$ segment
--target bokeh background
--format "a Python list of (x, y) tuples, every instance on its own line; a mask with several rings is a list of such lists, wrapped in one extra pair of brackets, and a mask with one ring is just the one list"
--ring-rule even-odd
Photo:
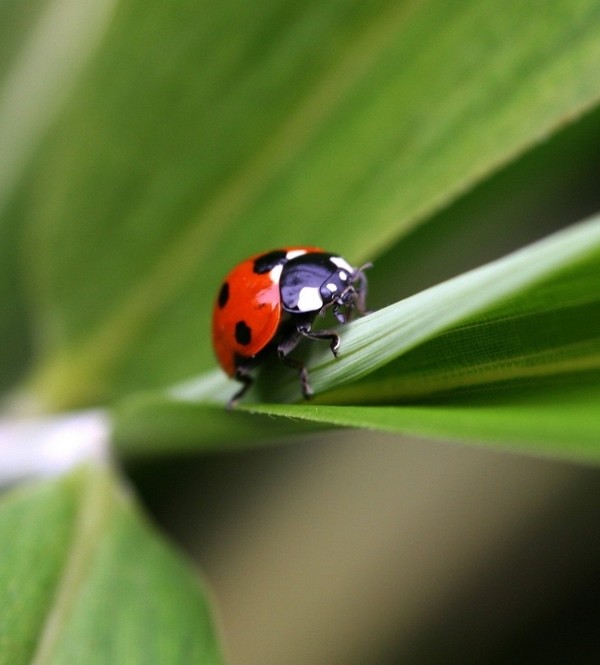
[[(466, 3), (327, 0), (302, 3), (272, 0), (257, 3), (117, 0), (24, 0), (2, 3), (0, 15), (0, 385), (11, 404), (57, 409), (110, 404), (137, 391), (160, 387), (214, 367), (208, 331), (211, 301), (222, 274), (236, 261), (275, 244), (311, 243), (338, 249), (354, 262), (371, 259), (369, 306), (376, 309), (497, 257), (600, 210), (600, 86), (597, 79), (600, 8), (597, 2)], [(594, 467), (439, 441), (413, 440), (366, 431), (339, 431), (287, 439), (244, 450), (124, 462), (124, 471), (155, 521), (187, 553), (210, 586), (231, 665), (371, 665), (439, 663), (597, 663), (600, 659), (600, 472)]]

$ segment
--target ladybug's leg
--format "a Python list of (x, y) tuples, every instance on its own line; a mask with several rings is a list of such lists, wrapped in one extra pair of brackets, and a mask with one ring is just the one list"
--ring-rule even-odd
[(277, 347), (277, 351), (280, 358), (285, 365), (298, 371), (303, 395), (307, 400), (313, 395), (313, 391), (309, 381), (307, 369), (301, 361), (288, 355), (296, 348), (302, 336), (314, 340), (330, 340), (330, 349), (335, 357), (340, 345), (340, 337), (336, 332), (329, 330), (325, 330), (313, 331), (311, 328), (312, 320), (308, 319), (297, 321), (295, 328), (292, 329), (282, 338)]
[(277, 347), (277, 353), (282, 362), (287, 366), (298, 371), (302, 393), (305, 399), (309, 399), (312, 395), (313, 391), (310, 385), (308, 377), (308, 371), (302, 362), (289, 356), (297, 345), (301, 338), (296, 329), (291, 329), (281, 340)]
[(255, 380), (249, 373), (249, 367), (242, 365), (237, 367), (234, 378), (243, 384), (239, 390), (231, 397), (226, 406), (226, 410), (231, 410), (249, 389)]
[(281, 356), (281, 359), (284, 364), (290, 368), (298, 370), (302, 394), (305, 399), (309, 399), (313, 396), (313, 391), (308, 378), (308, 371), (302, 362), (294, 358), (287, 356)]
[(311, 321), (303, 321), (297, 324), (297, 331), (304, 337), (315, 340), (321, 340), (325, 339), (330, 340), (330, 349), (334, 356), (337, 356), (340, 344), (340, 337), (334, 330), (323, 330), (313, 331), (311, 328)]

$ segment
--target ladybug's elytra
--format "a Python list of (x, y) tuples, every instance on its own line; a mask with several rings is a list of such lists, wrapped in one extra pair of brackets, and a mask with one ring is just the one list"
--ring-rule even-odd
[(340, 323), (346, 323), (355, 309), (361, 316), (365, 311), (367, 283), (364, 271), (370, 264), (357, 268), (353, 267), (342, 257), (314, 247), (294, 247), (275, 250), (253, 256), (239, 264), (228, 274), (221, 286), (214, 306), (212, 334), (214, 349), (219, 362), (226, 373), (244, 384), (228, 403), (229, 409), (241, 398), (253, 382), (250, 372), (270, 350), (275, 349), (280, 359), (288, 366), (298, 370), (303, 394), (306, 399), (312, 394), (306, 369), (302, 363), (289, 355), (303, 337), (315, 340), (329, 340), (332, 353), (336, 356), (340, 345), (339, 335), (334, 330), (311, 330), (314, 319), (330, 310)]

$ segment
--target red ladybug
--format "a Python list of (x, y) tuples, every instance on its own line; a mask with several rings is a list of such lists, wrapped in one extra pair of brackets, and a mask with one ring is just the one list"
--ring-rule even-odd
[(314, 247), (290, 247), (253, 256), (239, 264), (227, 275), (220, 288), (213, 310), (212, 336), (214, 349), (219, 362), (226, 373), (244, 384), (228, 403), (230, 408), (241, 398), (253, 382), (250, 372), (274, 348), (280, 359), (288, 366), (298, 370), (303, 394), (306, 399), (312, 394), (306, 369), (302, 363), (289, 355), (303, 337), (315, 340), (329, 340), (332, 354), (337, 355), (340, 342), (339, 334), (332, 330), (311, 330), (315, 318), (330, 309), (340, 323), (345, 323), (355, 309), (359, 314), (364, 314), (367, 284), (364, 271), (370, 264), (358, 268), (352, 267), (344, 258)]

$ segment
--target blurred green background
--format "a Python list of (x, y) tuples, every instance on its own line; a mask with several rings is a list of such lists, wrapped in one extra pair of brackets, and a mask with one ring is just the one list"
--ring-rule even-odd
[[(138, 391), (157, 388), (215, 367), (207, 331), (213, 295), (225, 270), (248, 254), (282, 244), (311, 243), (339, 251), (355, 262), (372, 259), (370, 306), (377, 309), (598, 212), (600, 159), (600, 5), (596, 2), (361, 2), (196, 2), (29, 0), (0, 6), (0, 385), (9, 401), (39, 411), (111, 404)], [(551, 663), (598, 662), (600, 625), (600, 476), (595, 468), (448, 444), (404, 439), (365, 431), (293, 437), (290, 444), (195, 458), (130, 461), (125, 468), (158, 523), (192, 555), (211, 585), (231, 665), (331, 665), (413, 663)]]

